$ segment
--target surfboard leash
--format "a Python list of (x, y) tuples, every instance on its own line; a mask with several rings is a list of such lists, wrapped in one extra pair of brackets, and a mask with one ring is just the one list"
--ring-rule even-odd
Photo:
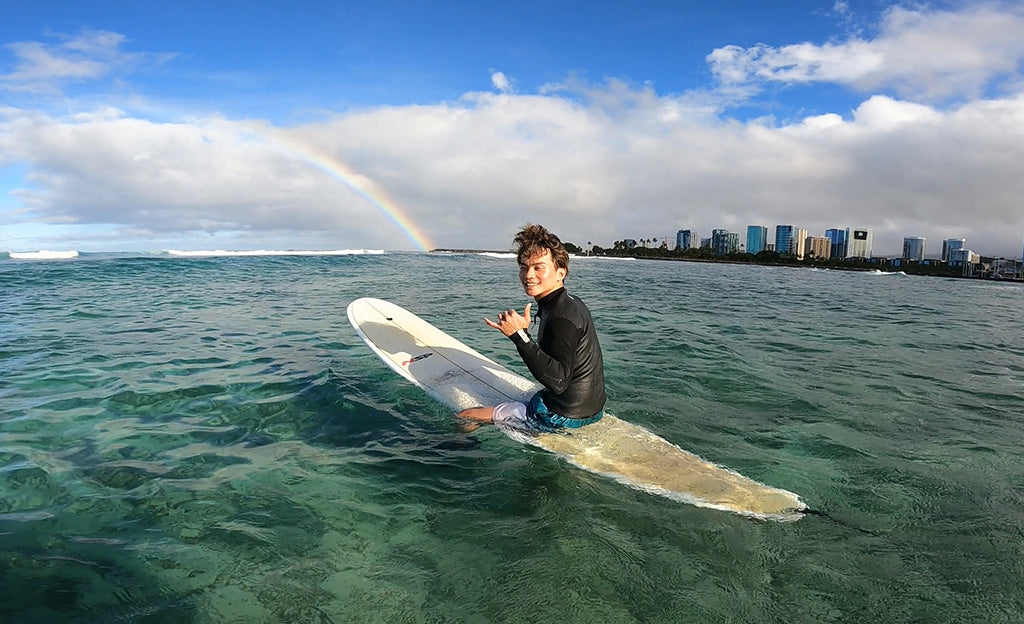
[(799, 513), (809, 516), (815, 516), (823, 518), (845, 528), (851, 529), (867, 535), (878, 536), (878, 533), (861, 528), (841, 519), (835, 517), (825, 511), (809, 508), (799, 509)]

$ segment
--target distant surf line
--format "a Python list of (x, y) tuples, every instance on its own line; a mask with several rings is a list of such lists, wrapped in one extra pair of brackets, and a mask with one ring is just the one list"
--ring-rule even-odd
[(79, 253), (77, 250), (58, 251), (44, 250), (30, 252), (8, 252), (10, 259), (31, 260), (43, 260), (70, 259), (78, 257)]
[(239, 251), (225, 250), (177, 250), (171, 249), (167, 251), (168, 255), (179, 257), (242, 257), (265, 256), (336, 256), (359, 255), (381, 255), (385, 253), (383, 250), (369, 249), (314, 250), (243, 250)]
[(278, 133), (271, 134), (257, 131), (258, 136), (264, 138), (272, 143), (293, 159), (301, 161), (326, 173), (346, 186), (372, 205), (392, 222), (422, 251), (429, 251), (435, 247), (428, 235), (372, 180), (356, 172), (339, 160), (308, 145), (282, 136)]

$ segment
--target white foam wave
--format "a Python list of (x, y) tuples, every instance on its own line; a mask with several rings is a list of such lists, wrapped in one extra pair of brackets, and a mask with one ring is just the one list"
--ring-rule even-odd
[(357, 255), (381, 255), (385, 253), (383, 249), (340, 249), (338, 250), (243, 250), (239, 251), (219, 250), (196, 250), (192, 251), (176, 250), (167, 250), (168, 255), (180, 257), (224, 257), (275, 256), (334, 256)]
[(31, 259), (35, 260), (42, 259), (46, 260), (55, 259), (70, 259), (78, 256), (79, 252), (75, 250), (57, 251), (43, 250), (32, 252), (9, 252), (10, 259)]
[(890, 271), (884, 271), (877, 269), (875, 269), (867, 273), (873, 275), (899, 275), (906, 276), (907, 274), (903, 271), (894, 272)]
[(482, 252), (477, 255), (493, 258), (504, 259), (515, 259), (517, 256), (513, 253)]

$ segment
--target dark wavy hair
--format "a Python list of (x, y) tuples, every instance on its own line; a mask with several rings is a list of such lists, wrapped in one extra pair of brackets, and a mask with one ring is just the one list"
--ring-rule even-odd
[(568, 272), (569, 264), (569, 255), (559, 238), (540, 225), (531, 224), (527, 223), (515, 236), (514, 242), (517, 246), (517, 262), (521, 264), (524, 260), (544, 251), (550, 251), (554, 263), (557, 268), (561, 268)]

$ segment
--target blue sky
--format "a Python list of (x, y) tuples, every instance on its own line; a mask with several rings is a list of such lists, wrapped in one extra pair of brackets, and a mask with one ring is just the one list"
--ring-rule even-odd
[(0, 38), (0, 250), (71, 248), (82, 250), (329, 248), (507, 247), (513, 230), (526, 221), (543, 222), (568, 240), (609, 245), (619, 238), (672, 237), (677, 229), (744, 231), (748, 224), (796, 224), (820, 235), (828, 227), (871, 227), (878, 254), (898, 254), (903, 236), (929, 236), (929, 252), (937, 253), (945, 237), (967, 237), (969, 247), (983, 253), (1019, 256), (1024, 227), (1019, 197), (1024, 196), (1024, 6), (1019, 2), (832, 2), (521, 2), (495, 8), (471, 2), (255, 3), (38, 3), (5, 9)]
[[(713, 79), (704, 57), (725, 41), (741, 46), (812, 38), (823, 42), (851, 27), (851, 21), (824, 2), (794, 2), (780, 9), (756, 2), (724, 2), (680, 10), (678, 2), (653, 2), (634, 7), (622, 2), (520, 2), (497, 8), (478, 2), (280, 3), (182, 3), (173, 7), (107, 3), (108, 11), (97, 10), (95, 4), (41, 2), (15, 11), (1, 28), (6, 42), (37, 41), (54, 45), (87, 29), (122, 34), (121, 52), (150, 57), (122, 73), (132, 87), (186, 107), (287, 122), (326, 109), (334, 111), (360, 106), (424, 104), (456, 99), (466, 92), (491, 89), (490, 72), (495, 69), (515, 78), (517, 89), (529, 93), (574, 74), (597, 82), (609, 77), (654, 85), (659, 92), (676, 93), (705, 87)], [(67, 94), (108, 96), (111, 79), (90, 83), (64, 84)]]

